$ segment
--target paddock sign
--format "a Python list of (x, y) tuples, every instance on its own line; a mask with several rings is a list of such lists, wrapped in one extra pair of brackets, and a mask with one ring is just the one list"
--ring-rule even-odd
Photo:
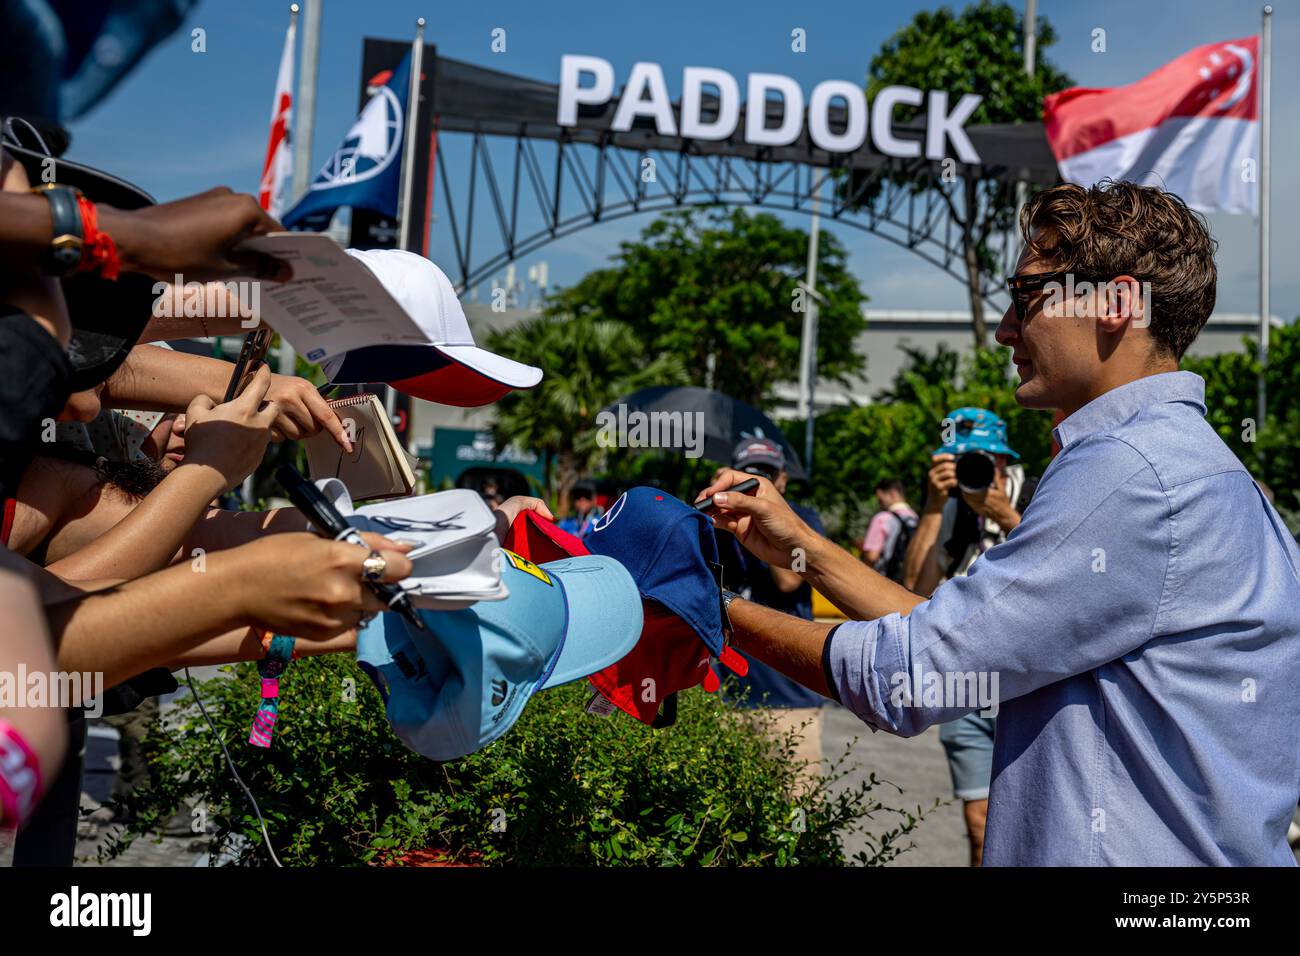
[[(902, 158), (945, 159), (949, 143), (960, 162), (976, 165), (981, 161), (963, 127), (983, 98), (977, 94), (964, 94), (950, 110), (948, 93), (894, 85), (881, 90), (869, 106), (862, 86), (846, 80), (827, 80), (815, 85), (806, 103), (807, 132), (814, 146), (831, 153), (854, 153), (870, 138), (872, 147), (881, 154)], [(742, 125), (739, 82), (722, 68), (687, 67), (683, 70), (680, 121), (675, 114), (660, 64), (638, 61), (632, 68), (609, 127), (616, 132), (629, 132), (638, 121), (651, 120), (658, 135), (709, 141), (730, 140)], [(746, 79), (746, 104), (763, 104), (763, 109), (746, 109), (741, 132), (745, 143), (761, 147), (789, 147), (804, 134), (805, 106), (803, 91), (794, 78), (774, 73), (749, 73)], [(585, 55), (563, 55), (556, 122), (561, 127), (577, 126), (580, 108), (605, 105), (614, 98), (615, 76), (613, 65), (603, 58)], [(924, 140), (898, 137), (892, 123), (896, 106), (926, 107)]]

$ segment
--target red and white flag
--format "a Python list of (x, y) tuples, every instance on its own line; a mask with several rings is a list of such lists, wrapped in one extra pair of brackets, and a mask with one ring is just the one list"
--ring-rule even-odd
[(1251, 37), (1200, 46), (1131, 85), (1106, 89), (1071, 88), (1044, 98), (1045, 131), (1064, 179), (1088, 187), (1107, 177), (1161, 187), (1182, 197), (1192, 208), (1205, 212), (1249, 213), (1258, 209), (1257, 173), (1259, 150), (1258, 64), (1259, 38)]
[(292, 171), (292, 151), (291, 134), (294, 45), (296, 29), (296, 18), (290, 22), (280, 64), (272, 110), (269, 142), (260, 180), (259, 203), (272, 217), (278, 218), (287, 206), (290, 198), (288, 194)]

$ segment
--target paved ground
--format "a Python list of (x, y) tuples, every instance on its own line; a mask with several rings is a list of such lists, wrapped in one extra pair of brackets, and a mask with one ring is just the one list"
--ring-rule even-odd
[(99, 810), (100, 805), (110, 796), (118, 763), (116, 730), (103, 723), (91, 724), (87, 741), (86, 769), (83, 778), (82, 806), (84, 811), (93, 811), (82, 818), (79, 828), (76, 866), (206, 866), (208, 841), (205, 837), (187, 832), (183, 825), (166, 836), (138, 839), (120, 856), (110, 861), (101, 862), (98, 858), (99, 852), (116, 829), (107, 810)]
[[(828, 762), (842, 756), (846, 747), (850, 747), (850, 756), (844, 768), (856, 768), (839, 786), (848, 787), (865, 780), (874, 772), (878, 780), (888, 781), (897, 787), (882, 786), (873, 791), (885, 805), (916, 812), (918, 806), (928, 811), (910, 838), (914, 846), (899, 856), (891, 866), (966, 866), (968, 861), (968, 848), (960, 804), (952, 799), (951, 782), (942, 746), (934, 728), (915, 738), (905, 739), (882, 733), (875, 733), (843, 707), (831, 704), (824, 712), (823, 751)], [(845, 846), (849, 856), (865, 847), (864, 840), (858, 839)], [(931, 809), (937, 799), (943, 802), (938, 808)]]
[[(107, 810), (100, 809), (102, 803), (110, 796), (118, 765), (118, 735), (116, 730), (102, 721), (91, 721), (88, 727), (81, 802), (83, 815), (78, 827), (78, 840), (75, 866), (207, 866), (207, 841), (203, 836), (189, 833), (182, 827), (173, 835), (161, 835), (152, 839), (137, 839), (128, 850), (115, 860), (102, 862), (98, 859), (100, 850), (117, 828)], [(12, 846), (0, 832), (0, 868), (11, 864)], [(220, 673), (216, 667), (191, 668), (195, 682), (208, 679)], [(177, 694), (161, 697), (164, 710), (170, 707)], [(182, 676), (178, 675), (183, 693), (187, 693)]]

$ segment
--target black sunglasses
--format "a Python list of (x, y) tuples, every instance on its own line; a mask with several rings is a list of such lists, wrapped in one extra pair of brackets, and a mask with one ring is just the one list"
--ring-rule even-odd
[(746, 473), (765, 477), (770, 481), (774, 482), (780, 473), (780, 469), (765, 465), (755, 465), (747, 465), (743, 470)]
[(1073, 283), (1090, 283), (1095, 284), (1110, 281), (1103, 277), (1092, 275), (1082, 275), (1065, 271), (1054, 271), (1041, 273), (1012, 275), (1007, 278), (1006, 282), (1018, 320), (1023, 323), (1029, 314), (1033, 299), (1042, 292), (1047, 285), (1056, 283), (1065, 286), (1069, 276), (1073, 275)]

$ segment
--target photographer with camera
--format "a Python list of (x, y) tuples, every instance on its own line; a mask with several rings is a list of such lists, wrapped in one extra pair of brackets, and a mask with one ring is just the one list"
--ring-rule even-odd
[[(1008, 444), (1005, 421), (986, 408), (964, 407), (953, 411), (943, 420), (943, 444), (932, 456), (925, 507), (907, 551), (903, 584), (926, 598), (945, 580), (964, 575), (978, 556), (1003, 540), (1020, 522), (1020, 517), (1038, 481), (1026, 478), (1022, 467), (1012, 460), (1020, 457)], [(991, 775), (996, 718), (976, 711), (939, 727), (939, 736), (946, 753), (956, 798), (962, 800), (973, 866), (981, 863)]]

